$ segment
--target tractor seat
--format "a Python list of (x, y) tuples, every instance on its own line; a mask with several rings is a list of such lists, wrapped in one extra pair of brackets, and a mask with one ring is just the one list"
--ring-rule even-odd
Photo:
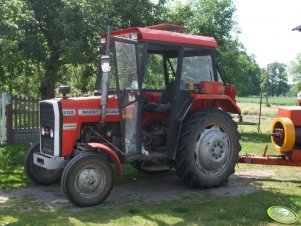
[(171, 103), (173, 99), (175, 83), (174, 81), (173, 81), (169, 83), (166, 88), (163, 92), (160, 98), (160, 102), (158, 103), (148, 103), (143, 106), (143, 110), (145, 111), (152, 112), (166, 112), (170, 111), (171, 107)]

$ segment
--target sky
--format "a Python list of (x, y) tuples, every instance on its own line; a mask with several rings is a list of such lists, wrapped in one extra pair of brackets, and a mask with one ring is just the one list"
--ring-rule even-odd
[(278, 62), (288, 64), (295, 59), (297, 54), (301, 52), (301, 32), (291, 30), (301, 24), (301, 0), (235, 0), (237, 9), (236, 18), (241, 34), (238, 35), (239, 39), (245, 46), (249, 54), (254, 54), (257, 62), (261, 68), (266, 68), (268, 63)]

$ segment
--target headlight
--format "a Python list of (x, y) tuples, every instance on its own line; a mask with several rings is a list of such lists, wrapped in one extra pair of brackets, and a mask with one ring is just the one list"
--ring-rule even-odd
[(44, 135), (45, 135), (45, 131), (44, 127), (41, 127), (41, 134)]
[(50, 137), (53, 138), (54, 134), (54, 133), (53, 129), (50, 129)]

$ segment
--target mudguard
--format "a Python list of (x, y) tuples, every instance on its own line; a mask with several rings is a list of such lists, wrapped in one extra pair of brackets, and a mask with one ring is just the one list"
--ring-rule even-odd
[(122, 170), (120, 160), (115, 152), (109, 147), (103, 144), (99, 143), (88, 143), (88, 146), (93, 149), (100, 149), (104, 151), (104, 152), (110, 156), (114, 163), (116, 171), (116, 175), (119, 176), (123, 175), (122, 174)]

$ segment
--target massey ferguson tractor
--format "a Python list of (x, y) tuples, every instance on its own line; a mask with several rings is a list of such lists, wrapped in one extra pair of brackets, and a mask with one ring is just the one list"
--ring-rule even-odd
[(67, 95), (71, 87), (60, 87), (61, 98), (40, 101), (40, 142), (29, 149), (25, 158), (25, 168), (28, 175), (34, 182), (44, 185), (50, 185), (61, 179), (61, 184), (66, 197), (77, 206), (90, 206), (99, 204), (107, 198), (113, 187), (115, 175), (122, 176), (121, 164), (129, 164), (144, 172), (165, 171), (175, 167), (177, 175), (189, 186), (198, 188), (219, 186), (228, 180), (229, 176), (234, 173), (234, 169), (239, 157), (240, 146), (236, 123), (232, 119), (229, 112), (240, 116), (241, 112), (235, 101), (236, 91), (234, 86), (226, 83), (217, 69), (216, 56), (217, 43), (214, 38), (195, 35), (184, 34), (185, 27), (167, 24), (161, 24), (143, 28), (137, 27), (111, 32), (101, 35), (101, 44), (104, 50), (100, 58), (100, 69), (101, 83), (96, 86), (101, 87), (94, 96), (72, 98)]

